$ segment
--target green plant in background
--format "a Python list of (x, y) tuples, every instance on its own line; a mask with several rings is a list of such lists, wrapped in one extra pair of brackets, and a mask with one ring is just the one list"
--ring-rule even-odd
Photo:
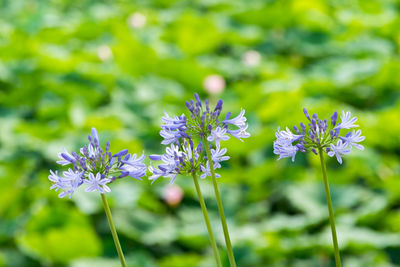
[[(228, 112), (224, 120), (219, 119), (222, 109), (223, 101), (219, 100), (216, 105), (215, 109), (211, 110), (207, 99), (203, 105), (197, 93), (195, 93), (195, 101), (186, 102), (186, 106), (190, 112), (189, 116), (183, 115), (172, 118), (167, 114), (162, 118), (162, 122), (160, 135), (165, 139), (161, 143), (165, 145), (173, 144), (166, 149), (165, 155), (150, 155), (150, 159), (164, 162), (156, 169), (151, 165), (150, 170), (153, 174), (149, 179), (154, 181), (160, 177), (166, 177), (171, 178), (171, 184), (175, 179), (178, 174), (192, 174), (202, 209), (218, 266), (221, 265), (218, 254), (217, 248), (208, 217), (197, 179), (197, 173), (202, 173), (199, 177), (204, 178), (211, 175), (222, 225), (229, 259), (231, 266), (236, 266), (236, 262), (234, 256), (222, 202), (216, 178), (221, 176), (215, 173), (215, 169), (221, 168), (221, 162), (229, 159), (229, 156), (225, 156), (227, 149), (225, 148), (221, 149), (220, 140), (225, 141), (230, 138), (228, 134), (242, 141), (242, 138), (247, 138), (251, 135), (245, 131), (248, 126), (246, 122), (245, 112), (243, 109), (237, 117), (230, 119), (231, 112)], [(211, 149), (212, 145), (208, 142), (215, 142), (215, 149)], [(237, 129), (229, 129), (230, 124)], [(198, 141), (196, 148), (193, 140)], [(206, 154), (201, 153), (205, 150)]]
[(354, 123), (357, 121), (357, 116), (352, 118), (350, 112), (343, 112), (341, 118), (341, 122), (337, 124), (337, 111), (332, 115), (330, 124), (327, 120), (320, 120), (317, 114), (313, 114), (311, 119), (307, 110), (304, 108), (303, 110), (306, 117), (309, 121), (308, 128), (304, 123), (300, 122), (300, 129), (296, 126), (292, 126), (297, 134), (293, 134), (287, 127), (285, 132), (278, 129), (276, 133), (277, 138), (274, 142), (274, 153), (279, 155), (279, 159), (291, 156), (293, 163), (297, 152), (312, 152), (317, 155), (319, 154), (323, 177), (324, 185), (328, 207), (332, 236), (336, 266), (341, 267), (341, 261), (340, 256), (333, 210), (328, 181), (326, 173), (326, 168), (323, 153), (327, 153), (331, 157), (335, 156), (340, 164), (342, 164), (342, 155), (350, 154), (352, 146), (364, 151), (364, 147), (358, 143), (364, 141), (365, 137), (361, 136), (361, 130), (349, 132), (344, 136), (340, 136), (340, 131), (357, 127)]
[(83, 184), (87, 184), (85, 191), (88, 192), (98, 191), (100, 193), (107, 218), (119, 258), (122, 266), (125, 267), (126, 264), (124, 256), (114, 224), (109, 206), (104, 193), (112, 191), (107, 185), (115, 180), (128, 176), (141, 180), (140, 177), (143, 177), (146, 173), (147, 168), (143, 161), (145, 157), (144, 154), (137, 159), (137, 154), (129, 155), (127, 148), (115, 154), (109, 151), (110, 145), (108, 141), (104, 150), (101, 148), (98, 134), (96, 129), (92, 127), (91, 134), (88, 138), (90, 143), (80, 149), (80, 155), (73, 151), (71, 155), (65, 150), (57, 155), (60, 160), (56, 162), (63, 166), (67, 166), (72, 165), (73, 167), (63, 172), (63, 176), (60, 176), (57, 171), (50, 170), (49, 180), (54, 184), (49, 189), (61, 190), (59, 197), (62, 198), (69, 195), (70, 199), (74, 192)]

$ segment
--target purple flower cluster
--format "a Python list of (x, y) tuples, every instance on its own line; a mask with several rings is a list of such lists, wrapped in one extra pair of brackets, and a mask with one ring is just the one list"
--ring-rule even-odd
[(50, 189), (60, 190), (59, 198), (62, 198), (69, 195), (69, 198), (71, 198), (76, 189), (83, 184), (87, 184), (85, 192), (98, 191), (101, 193), (110, 192), (110, 188), (107, 185), (116, 179), (128, 176), (138, 179), (146, 174), (146, 165), (142, 162), (145, 158), (144, 154), (138, 158), (136, 154), (129, 154), (127, 148), (115, 154), (109, 152), (110, 144), (108, 141), (104, 150), (100, 146), (98, 134), (95, 128), (92, 128), (91, 133), (88, 138), (89, 144), (81, 148), (79, 154), (75, 152), (69, 153), (64, 148), (62, 153), (57, 154), (60, 160), (56, 162), (63, 166), (72, 166), (60, 176), (58, 172), (50, 170), (49, 180), (53, 183)]
[(357, 121), (357, 117), (352, 117), (350, 112), (343, 112), (339, 124), (337, 121), (338, 115), (337, 111), (332, 114), (330, 124), (326, 119), (320, 120), (316, 114), (313, 114), (311, 118), (306, 108), (303, 109), (305, 115), (309, 122), (307, 126), (301, 122), (299, 127), (293, 126), (295, 133), (292, 133), (288, 127), (285, 131), (281, 131), (278, 127), (276, 134), (277, 139), (274, 142), (274, 153), (280, 156), (278, 159), (289, 157), (294, 161), (297, 152), (306, 152), (311, 151), (315, 154), (318, 154), (318, 151), (324, 151), (331, 157), (335, 156), (340, 164), (342, 163), (342, 156), (350, 153), (353, 146), (354, 147), (363, 151), (364, 147), (358, 143), (363, 141), (365, 137), (361, 135), (361, 130), (359, 130), (346, 133), (345, 136), (340, 136), (342, 131), (358, 127), (358, 125), (353, 124)]
[[(162, 120), (161, 130), (160, 135), (165, 139), (160, 143), (171, 146), (166, 148), (166, 153), (162, 155), (152, 155), (148, 157), (155, 161), (163, 161), (156, 169), (152, 163), (149, 168), (153, 175), (149, 179), (154, 181), (160, 177), (166, 177), (171, 179), (171, 184), (175, 179), (177, 174), (189, 174), (193, 172), (203, 173), (199, 177), (204, 178), (211, 175), (210, 167), (205, 154), (203, 145), (206, 141), (210, 145), (214, 169), (221, 168), (220, 162), (228, 160), (229, 156), (224, 156), (227, 151), (225, 147), (221, 149), (220, 141), (226, 141), (232, 136), (242, 141), (242, 138), (247, 138), (251, 135), (247, 131), (248, 125), (246, 122), (245, 111), (241, 110), (240, 114), (237, 117), (230, 119), (231, 114), (229, 111), (223, 121), (219, 119), (222, 109), (223, 104), (222, 99), (218, 101), (215, 108), (211, 110), (208, 99), (203, 106), (198, 94), (195, 94), (195, 102), (193, 99), (185, 103), (190, 113), (190, 117), (183, 114), (180, 116), (171, 117), (166, 113)], [(201, 140), (196, 147), (193, 140)], [(234, 126), (234, 129), (229, 128)]]

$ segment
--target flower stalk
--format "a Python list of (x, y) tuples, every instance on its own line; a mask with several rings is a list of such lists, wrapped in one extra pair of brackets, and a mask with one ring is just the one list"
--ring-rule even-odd
[[(221, 177), (215, 170), (222, 167), (221, 162), (229, 160), (230, 156), (226, 155), (227, 149), (221, 146), (221, 141), (226, 141), (232, 136), (241, 141), (246, 138), (250, 138), (250, 134), (246, 131), (248, 127), (247, 120), (245, 116), (245, 112), (242, 108), (238, 116), (231, 118), (231, 112), (228, 112), (223, 120), (220, 119), (223, 105), (221, 98), (217, 103), (214, 109), (211, 108), (208, 99), (203, 104), (197, 92), (194, 100), (186, 101), (186, 106), (190, 113), (187, 117), (185, 114), (178, 116), (171, 117), (166, 113), (162, 118), (162, 122), (160, 134), (164, 139), (161, 143), (168, 146), (165, 151), (167, 153), (160, 155), (150, 155), (149, 158), (153, 161), (163, 161), (155, 168), (151, 162), (149, 169), (152, 174), (149, 178), (153, 182), (161, 177), (169, 178), (172, 184), (178, 175), (191, 175), (196, 174), (194, 179), (196, 187), (197, 175), (198, 173), (202, 180), (210, 176), (212, 180), (222, 225), (229, 259), (231, 267), (236, 267), (236, 264), (230, 239), (225, 216), (216, 178)], [(203, 212), (209, 232), (211, 233), (206, 213), (206, 209), (204, 204)], [(216, 254), (216, 246), (211, 239), (215, 256)]]
[(126, 267), (126, 264), (123, 252), (121, 247), (116, 229), (114, 225), (114, 224), (111, 213), (106, 197), (102, 192), (100, 195), (102, 195), (101, 196), (104, 208), (108, 221), (112, 235), (121, 264), (122, 267)]
[(225, 216), (222, 202), (219, 191), (215, 173), (213, 160), (212, 160), (210, 148), (208, 142), (206, 138), (203, 138), (203, 140), (208, 160), (208, 162), (210, 166), (212, 181), (217, 202), (218, 209), (220, 216), (221, 222), (223, 229), (225, 241), (227, 249), (228, 256), (230, 264), (231, 267), (236, 267), (236, 264), (232, 247), (230, 238), (227, 224)]
[(326, 168), (323, 154), (325, 153), (330, 157), (335, 157), (340, 165), (343, 161), (342, 157), (350, 153), (353, 147), (364, 151), (364, 146), (359, 143), (365, 140), (365, 136), (361, 136), (361, 130), (353, 130), (359, 126), (355, 124), (358, 119), (357, 117), (352, 117), (350, 112), (342, 111), (342, 115), (339, 122), (336, 110), (331, 117), (329, 124), (327, 119), (319, 119), (317, 114), (310, 115), (307, 109), (303, 108), (304, 114), (308, 121), (308, 127), (301, 121), (300, 127), (292, 126), (296, 134), (292, 133), (288, 127), (282, 131), (278, 128), (276, 135), (277, 139), (274, 142), (274, 154), (280, 155), (278, 160), (284, 158), (291, 158), (294, 163), (297, 152), (302, 152), (304, 153), (311, 152), (318, 156), (319, 154), (322, 171), (329, 214), (333, 242), (336, 267), (341, 267), (341, 263), (338, 243), (331, 198), (329, 189), (329, 185), (326, 173)]
[(319, 153), (322, 172), (323, 177), (326, 196), (328, 207), (330, 223), (331, 226), (332, 238), (334, 249), (334, 254), (336, 265), (336, 267), (341, 267), (341, 262), (339, 248), (338, 244), (337, 235), (334, 219), (334, 215), (333, 211), (331, 198), (330, 193), (329, 185), (326, 173), (325, 161), (324, 160), (322, 148), (319, 148)]
[(198, 180), (196, 172), (193, 172), (192, 175), (196, 190), (197, 194), (203, 214), (204, 218), (207, 228), (214, 255), (216, 260), (216, 263), (218, 267), (222, 267), (222, 265), (217, 246), (214, 235), (212, 229), (205, 202), (203, 198)]

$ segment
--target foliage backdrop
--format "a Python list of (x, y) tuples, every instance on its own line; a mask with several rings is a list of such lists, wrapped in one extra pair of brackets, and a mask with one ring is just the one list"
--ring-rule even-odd
[[(245, 108), (252, 137), (242, 143), (232, 139), (226, 142), (231, 159), (224, 167), (219, 180), (237, 259), (239, 266), (285, 266), (302, 267), (333, 266), (330, 229), (318, 158), (312, 154), (298, 155), (295, 163), (285, 160), (277, 161), (271, 150), (275, 130), (304, 120), (302, 106), (328, 119), (334, 111), (351, 110), (358, 118), (365, 137), (365, 151), (348, 155), (342, 167), (332, 158), (327, 162), (344, 267), (371, 266), (400, 266), (400, 136), (400, 75), (400, 2), (393, 0), (372, 1), (273, 0), (234, 0), (73, 1), (59, 0), (47, 1), (1, 0), (0, 8), (0, 266), (118, 266), (118, 261), (99, 196), (78, 191), (72, 200), (57, 198), (57, 194), (49, 190), (48, 169), (56, 167), (56, 154), (64, 146), (70, 151), (83, 145), (92, 125), (98, 129), (103, 144), (109, 138), (113, 152), (126, 147), (133, 152), (159, 153), (164, 148), (160, 145), (159, 126), (162, 113), (181, 114), (185, 109), (184, 102), (196, 92), (215, 103), (220, 96), (224, 101), (224, 111), (238, 114), (241, 107)], [(152, 267), (213, 266), (213, 260), (202, 216), (190, 177), (179, 177), (175, 183), (185, 192), (182, 201), (173, 207), (165, 202), (168, 180), (161, 179), (151, 186), (147, 179), (141, 182), (128, 178), (113, 183), (109, 197), (117, 227), (130, 266)], [(210, 179), (200, 181), (219, 242), (223, 248), (223, 237)], [(227, 267), (226, 254), (222, 253)]]

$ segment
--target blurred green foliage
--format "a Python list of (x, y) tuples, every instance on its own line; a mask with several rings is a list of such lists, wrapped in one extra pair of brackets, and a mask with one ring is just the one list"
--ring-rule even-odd
[[(374, 266), (379, 267), (400, 266), (400, 121), (400, 56), (400, 2), (393, 0), (340, 0), (336, 1), (312, 0), (234, 0), (72, 1), (59, 0), (47, 1), (1, 0), (0, 7), (0, 266), (119, 266), (116, 254), (99, 196), (78, 191), (72, 200), (57, 198), (57, 194), (49, 190), (48, 169), (56, 167), (56, 155), (64, 145), (69, 151), (84, 145), (91, 126), (97, 127), (103, 143), (110, 139), (113, 152), (125, 147), (134, 152), (159, 153), (163, 149), (158, 131), (162, 113), (179, 114), (185, 110), (184, 102), (196, 92), (214, 102), (220, 97), (224, 100), (224, 112), (239, 113), (241, 107), (245, 108), (252, 137), (243, 143), (232, 139), (226, 142), (231, 159), (224, 167), (219, 180), (238, 266), (286, 266), (301, 267), (334, 266), (328, 217), (318, 160), (313, 154), (298, 155), (295, 163), (285, 160), (277, 161), (271, 150), (276, 128), (290, 126), (303, 120), (302, 106), (328, 119), (334, 110), (350, 110), (357, 116), (366, 139), (364, 152), (356, 151), (345, 158), (343, 167), (330, 158), (328, 168), (344, 267)], [(164, 196), (168, 181), (161, 179), (151, 186), (146, 178), (142, 183), (128, 177), (113, 184), (109, 199), (129, 266), (153, 267), (214, 266), (206, 231), (191, 179), (180, 176), (175, 182), (185, 191), (182, 202), (175, 206), (167, 205)], [(202, 180), (202, 187), (221, 249), (224, 242), (210, 180)], [(204, 83), (205, 79), (216, 74), (220, 75), (215, 89)], [(227, 258), (222, 248), (221, 252), (227, 267)], [(224, 91), (216, 95), (214, 89)]]

